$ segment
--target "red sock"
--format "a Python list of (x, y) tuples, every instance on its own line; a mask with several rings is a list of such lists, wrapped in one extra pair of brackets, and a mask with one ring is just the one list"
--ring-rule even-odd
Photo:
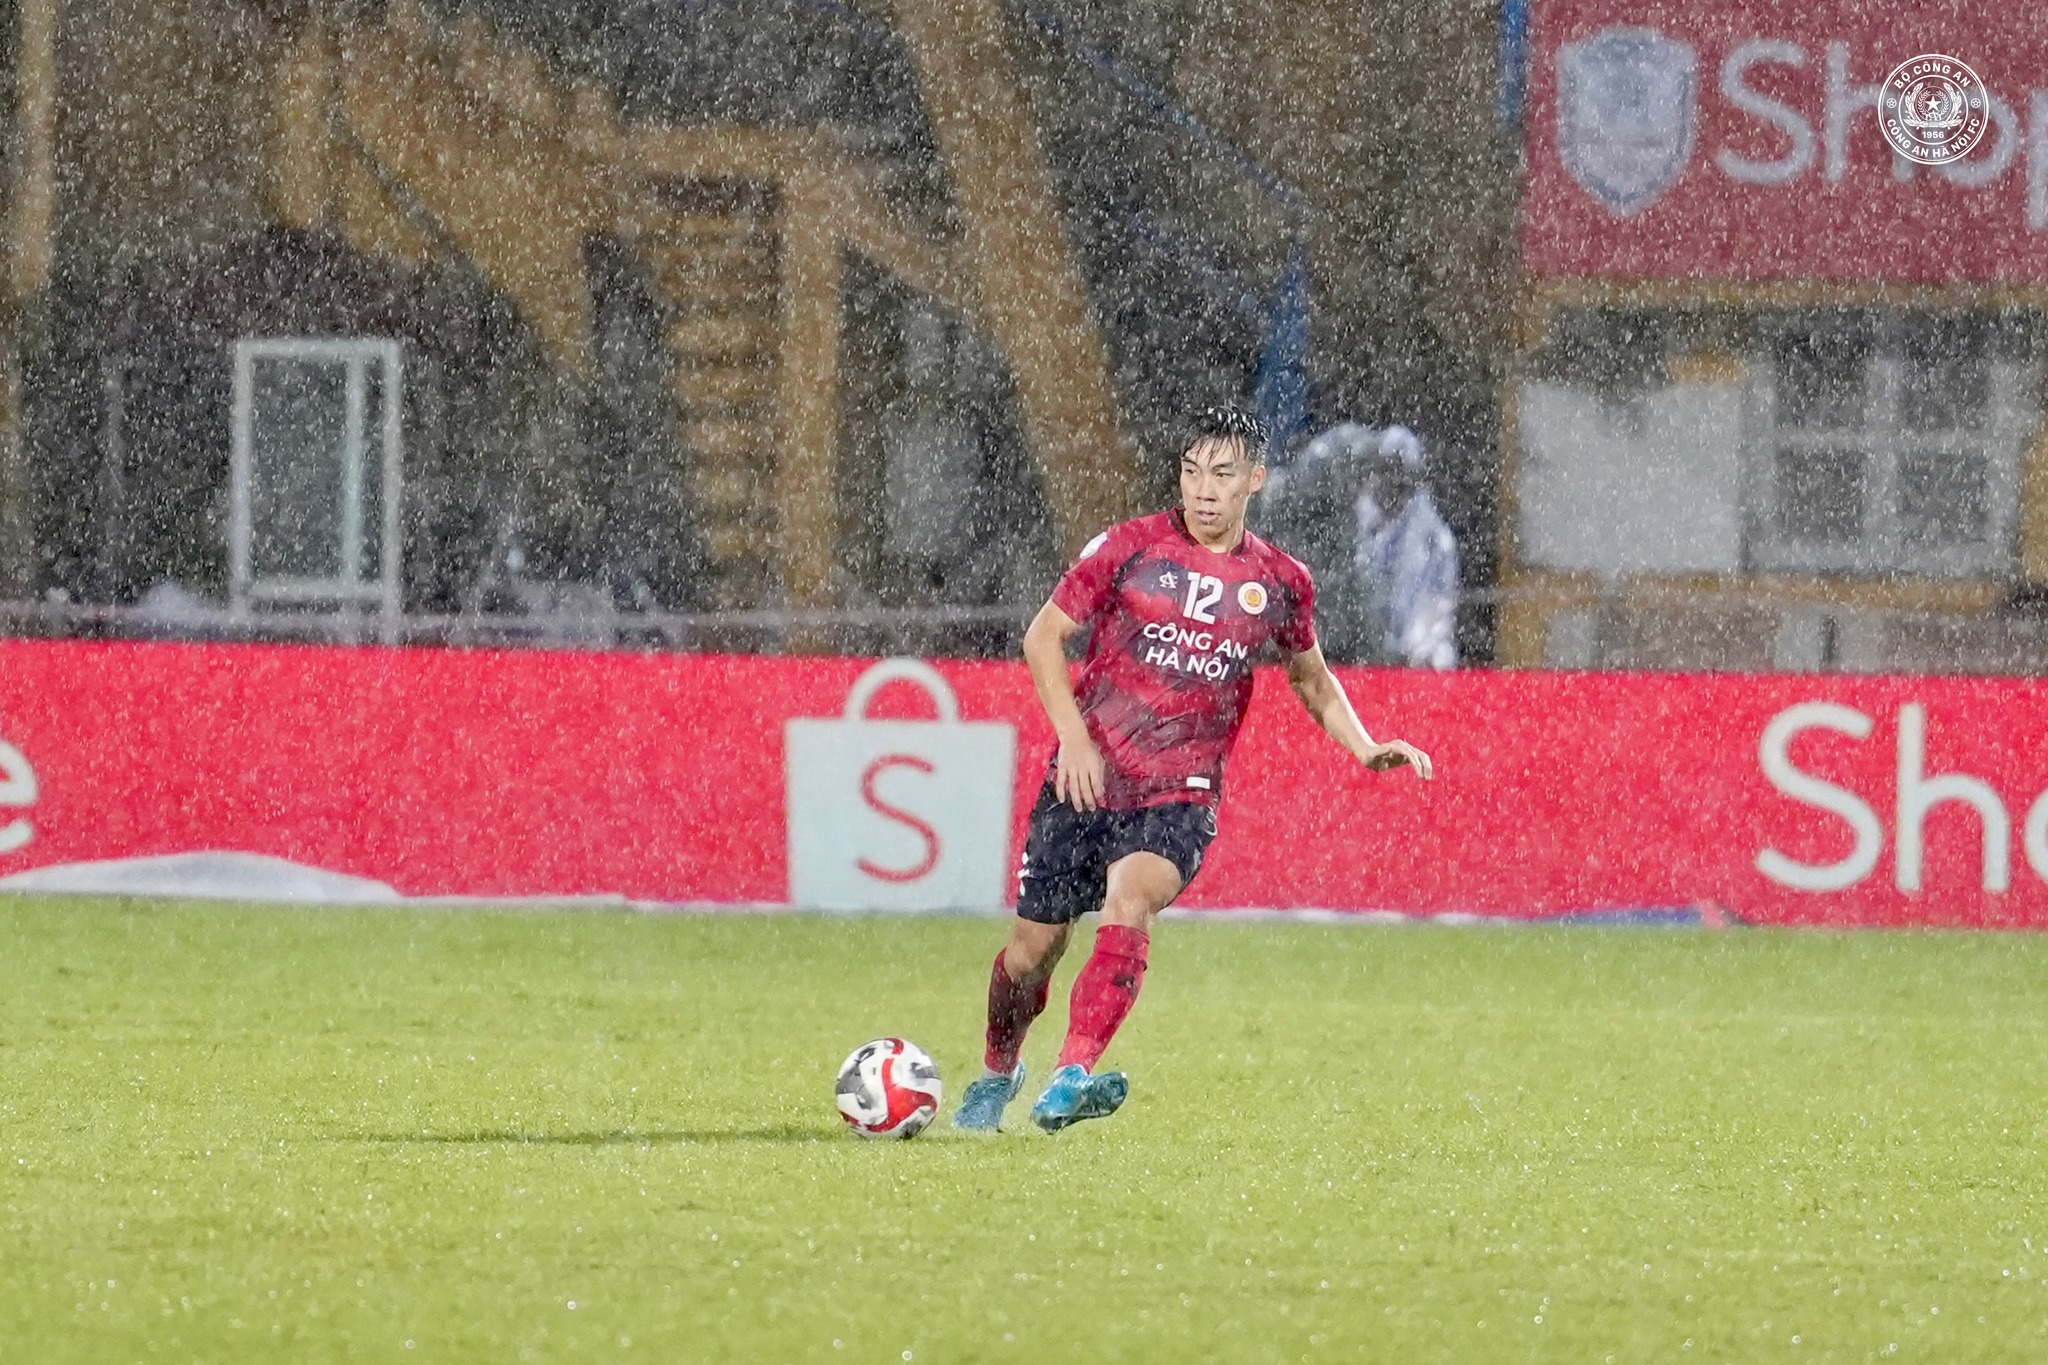
[(1046, 1006), (1049, 993), (1049, 978), (1039, 980), (1035, 985), (1020, 984), (1010, 976), (1004, 963), (1004, 951), (996, 955), (989, 985), (985, 1064), (991, 1070), (1006, 1074), (1013, 1071), (1030, 1025)]
[(1142, 984), (1149, 947), (1149, 935), (1140, 929), (1107, 923), (1098, 929), (1092, 953), (1076, 980), (1071, 996), (1069, 1030), (1059, 1058), (1059, 1066), (1078, 1063), (1091, 1072), (1134, 1004)]

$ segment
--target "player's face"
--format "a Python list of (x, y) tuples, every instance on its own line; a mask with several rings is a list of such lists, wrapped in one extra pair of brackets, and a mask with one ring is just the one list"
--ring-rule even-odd
[(1198, 540), (1227, 547), (1242, 531), (1249, 499), (1265, 486), (1266, 467), (1249, 459), (1240, 441), (1207, 437), (1193, 444), (1182, 456), (1180, 464), (1180, 486), (1182, 505), (1189, 527)]

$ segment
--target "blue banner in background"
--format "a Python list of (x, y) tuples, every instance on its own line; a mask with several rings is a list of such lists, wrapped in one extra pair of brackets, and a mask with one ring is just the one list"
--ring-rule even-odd
[(1498, 114), (1503, 131), (1518, 133), (1522, 126), (1526, 97), (1530, 8), (1533, 0), (1501, 0)]
[(1269, 313), (1267, 336), (1257, 369), (1255, 402), (1259, 415), (1268, 425), (1273, 459), (1285, 461), (1305, 437), (1309, 423), (1310, 385), (1308, 373), (1311, 302), (1307, 238), (1297, 237), (1277, 287)]

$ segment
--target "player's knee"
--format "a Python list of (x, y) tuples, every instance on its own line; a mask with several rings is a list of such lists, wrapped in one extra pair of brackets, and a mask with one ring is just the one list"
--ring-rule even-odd
[[(1162, 860), (1158, 861), (1158, 875), (1135, 875), (1113, 878), (1102, 907), (1102, 921), (1150, 932), (1160, 912), (1175, 899), (1182, 885), (1176, 870)], [(1142, 870), (1150, 874), (1154, 871), (1149, 867)]]
[(1051, 975), (1064, 949), (1068, 932), (1063, 925), (1058, 930), (1044, 933), (1014, 933), (1005, 948), (1004, 965), (1009, 977), (1021, 983), (1031, 983)]
[(1162, 903), (1156, 903), (1156, 897), (1129, 892), (1109, 896), (1105, 901), (1101, 914), (1102, 922), (1141, 930), (1150, 933), (1160, 912), (1164, 907)]

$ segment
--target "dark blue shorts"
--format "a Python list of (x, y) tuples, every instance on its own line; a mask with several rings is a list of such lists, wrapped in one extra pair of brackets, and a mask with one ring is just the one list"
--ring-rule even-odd
[(1032, 812), (1020, 880), (1017, 915), (1042, 924), (1066, 924), (1101, 908), (1106, 892), (1107, 867), (1134, 852), (1151, 852), (1168, 859), (1180, 872), (1183, 889), (1193, 879), (1217, 830), (1214, 808), (1184, 801), (1132, 810), (1079, 811), (1056, 799), (1053, 784), (1047, 781)]

